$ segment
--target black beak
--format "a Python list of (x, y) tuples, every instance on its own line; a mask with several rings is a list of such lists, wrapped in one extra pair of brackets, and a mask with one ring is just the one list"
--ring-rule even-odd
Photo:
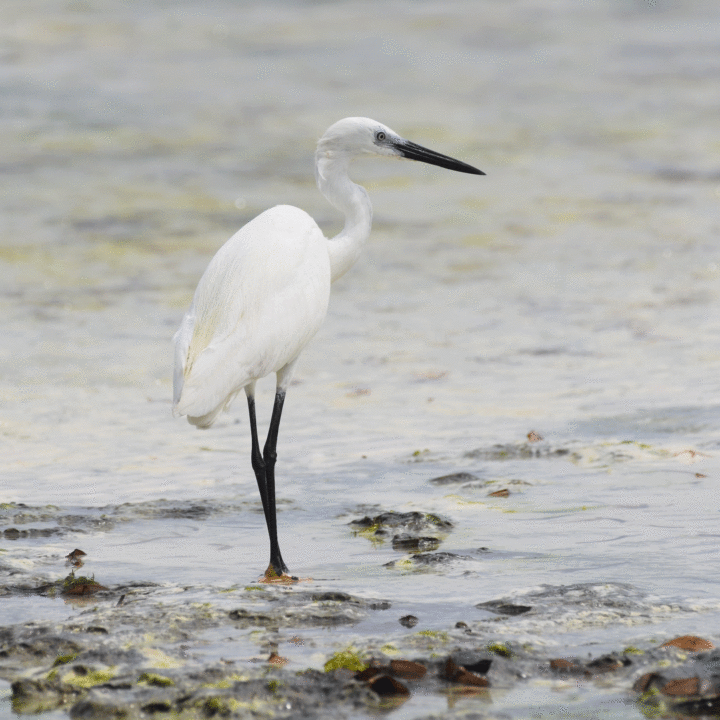
[(410, 159), (415, 160), (460, 172), (479, 175), (485, 175), (485, 173), (470, 165), (428, 149), (406, 140), (402, 140), (397, 142), (392, 143), (394, 148), (404, 157)]

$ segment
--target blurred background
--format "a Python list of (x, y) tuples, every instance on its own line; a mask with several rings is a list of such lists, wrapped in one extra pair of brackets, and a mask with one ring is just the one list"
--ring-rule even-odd
[[(717, 409), (719, 351), (717, 302), (720, 271), (717, 255), (720, 148), (716, 79), (720, 70), (717, 5), (712, 2), (541, 2), (215, 2), (10, 2), (0, 11), (2, 172), (0, 263), (3, 311), (1, 420), (9, 500), (25, 496), (29, 484), (39, 483), (54, 497), (109, 499), (184, 481), (179, 456), (188, 443), (245, 443), (239, 432), (199, 434), (169, 415), (171, 339), (209, 257), (238, 227), (274, 203), (295, 204), (310, 212), (330, 236), (341, 229), (341, 220), (314, 187), (313, 146), (326, 127), (344, 115), (369, 115), (419, 143), (484, 168), (487, 178), (466, 177), (413, 163), (358, 161), (354, 177), (369, 189), (376, 212), (371, 244), (356, 268), (336, 285), (328, 323), (304, 355), (285, 420), (306, 455), (325, 452), (335, 459), (507, 441), (534, 427), (564, 430), (600, 416), (644, 413), (676, 406)], [(246, 412), (241, 402), (226, 423)], [(330, 431), (334, 422), (353, 437)], [(121, 487), (106, 476), (125, 476)]]

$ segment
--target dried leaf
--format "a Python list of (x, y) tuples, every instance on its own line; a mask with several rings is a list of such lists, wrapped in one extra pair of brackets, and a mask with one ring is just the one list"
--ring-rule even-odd
[(662, 644), (661, 647), (666, 647), (673, 646), (688, 651), (697, 652), (697, 651), (713, 649), (714, 645), (709, 641), (699, 637), (687, 635), (677, 637)]

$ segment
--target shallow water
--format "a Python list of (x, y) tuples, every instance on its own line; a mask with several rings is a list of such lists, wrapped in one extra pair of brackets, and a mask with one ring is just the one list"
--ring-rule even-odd
[[(267, 538), (249, 459), (246, 411), (241, 400), (206, 433), (170, 416), (172, 336), (209, 257), (236, 228), (270, 205), (286, 201), (308, 210), (331, 235), (341, 223), (313, 185), (314, 140), (337, 118), (358, 113), (374, 117), (414, 140), (483, 168), (486, 179), (408, 163), (358, 161), (353, 176), (371, 192), (376, 218), (369, 245), (357, 266), (334, 286), (328, 321), (302, 356), (284, 414), (278, 463), (281, 544), (290, 569), (320, 586), (393, 601), (393, 609), (340, 632), (319, 632), (314, 653), (294, 649), (296, 666), (322, 666), (329, 653), (360, 638), (398, 635), (400, 615), (415, 613), (428, 631), (479, 622), (488, 636), (584, 654), (657, 642), (689, 631), (720, 642), (717, 569), (720, 261), (717, 254), (720, 153), (716, 82), (720, 64), (716, 3), (553, 3), (388, 2), (379, 17), (366, 3), (280, 3), (55, 3), (7, 2), (0, 11), (3, 161), (0, 224), (0, 300), (6, 323), (0, 345), (2, 501), (58, 507), (15, 527), (62, 528), (54, 537), (3, 539), (1, 560), (10, 584), (22, 578), (64, 578), (64, 555), (77, 546), (89, 554), (85, 570), (108, 587), (139, 580), (196, 589), (205, 602), (220, 603), (218, 591), (254, 582), (266, 566)], [(349, 521), (380, 510), (435, 512), (455, 524), (439, 548), (465, 557), (440, 568), (414, 570), (405, 554), (351, 531)], [(629, 589), (631, 609), (601, 618), (578, 609), (498, 621), (474, 604), (582, 582)], [(77, 612), (60, 600), (7, 598), (0, 607), (4, 625)], [(522, 717), (525, 691), (521, 687), (494, 705)], [(258, 390), (259, 421), (268, 422), (273, 386), (269, 379)], [(431, 479), (459, 471), (476, 475), (474, 484), (435, 485)], [(552, 693), (542, 703), (543, 716), (566, 716)], [(412, 702), (393, 717), (411, 718), (435, 709)], [(634, 707), (616, 703), (608, 717), (636, 717)], [(231, 651), (207, 638), (208, 658)], [(255, 651), (236, 639), (235, 657)], [(530, 430), (546, 439), (528, 444)], [(505, 487), (509, 497), (487, 497)]]

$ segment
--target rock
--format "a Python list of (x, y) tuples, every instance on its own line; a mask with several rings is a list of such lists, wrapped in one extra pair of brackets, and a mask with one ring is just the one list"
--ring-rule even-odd
[(532, 606), (520, 605), (502, 601), (486, 601), (488, 602), (479, 603), (475, 605), (476, 608), (486, 610), (498, 614), (513, 616), (526, 613), (532, 610)]
[(467, 560), (472, 558), (448, 552), (437, 552), (431, 553), (419, 553), (412, 556), (412, 560), (415, 564), (430, 566), (444, 564), (448, 564), (454, 561), (461, 560)]
[(406, 686), (388, 675), (379, 675), (371, 679), (369, 683), (371, 690), (382, 697), (395, 696), (407, 696), (411, 693)]
[(460, 484), (477, 481), (480, 479), (476, 476), (466, 472), (460, 472), (458, 473), (450, 474), (434, 478), (428, 481), (432, 484), (441, 486), (445, 485)]
[(371, 517), (367, 516), (348, 523), (355, 529), (360, 530), (398, 528), (405, 532), (416, 534), (431, 529), (437, 529), (447, 531), (453, 527), (451, 522), (431, 513), (423, 513), (415, 511), (403, 513), (388, 511)]
[(83, 694), (82, 689), (53, 680), (24, 678), (15, 681), (11, 685), (13, 710), (18, 713), (27, 714), (32, 714), (50, 711), (70, 703)]
[(591, 661), (586, 664), (586, 668), (594, 674), (598, 674), (615, 671), (631, 664), (631, 661), (627, 658), (621, 658), (614, 655), (606, 655)]
[(400, 624), (407, 628), (411, 628), (418, 624), (419, 621), (417, 617), (413, 615), (406, 615), (399, 619)]
[(437, 550), (440, 544), (440, 540), (435, 537), (417, 537), (407, 534), (393, 536), (392, 544), (393, 550), (408, 552), (420, 552)]

